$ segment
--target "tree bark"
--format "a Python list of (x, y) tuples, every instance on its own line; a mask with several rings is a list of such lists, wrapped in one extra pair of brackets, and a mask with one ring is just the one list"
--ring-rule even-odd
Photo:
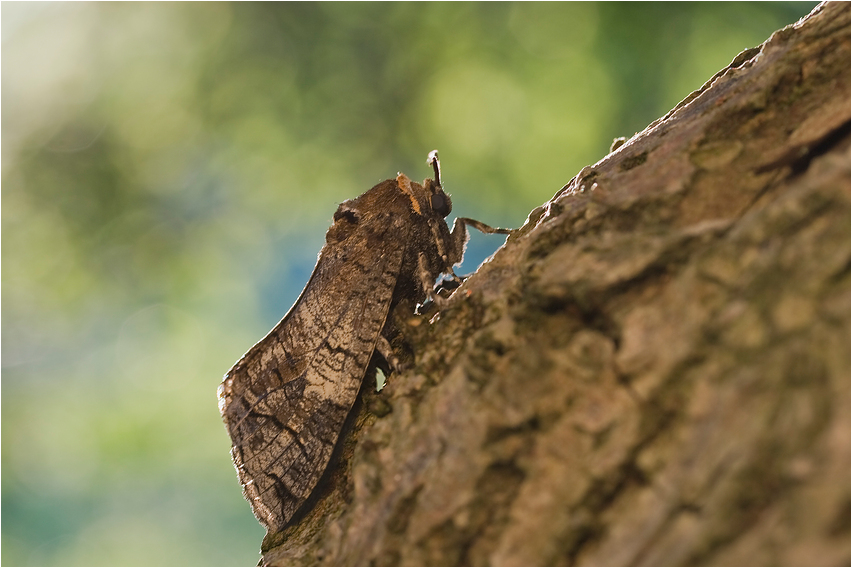
[(829, 2), (740, 56), (665, 116), (578, 175), (543, 206), (533, 211), (524, 226), (455, 293), (433, 321), (411, 318), (406, 325), (417, 360), (411, 370), (392, 376), (381, 394), (366, 386), (336, 458), (305, 514), (282, 533), (266, 536), (262, 563), (273, 565), (415, 565), (692, 564), (767, 565), (850, 564), (850, 4)]

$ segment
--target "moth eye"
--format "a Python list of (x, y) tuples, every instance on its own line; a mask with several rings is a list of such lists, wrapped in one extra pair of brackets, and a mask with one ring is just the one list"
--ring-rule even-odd
[(334, 221), (344, 220), (349, 223), (353, 224), (357, 224), (360, 218), (358, 214), (355, 210), (347, 208), (346, 209), (342, 204), (335, 213), (333, 217)]
[(442, 193), (436, 193), (431, 196), (431, 206), (434, 211), (443, 217), (446, 217), (451, 211), (451, 204), (447, 196)]

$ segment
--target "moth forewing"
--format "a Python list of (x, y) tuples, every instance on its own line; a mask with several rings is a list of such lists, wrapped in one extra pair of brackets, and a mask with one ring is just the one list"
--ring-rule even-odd
[(389, 247), (368, 265), (374, 273), (373, 278), (351, 278), (352, 264), (363, 265), (350, 257), (369, 254), (365, 245), (374, 239), (387, 240), (404, 228), (403, 219), (395, 219), (384, 225), (367, 221), (342, 240), (332, 239), (325, 245), (307, 287), (282, 321), (235, 365), (223, 382), (223, 416), (234, 445), (232, 453), (245, 494), (260, 522), (273, 532), (283, 529), (305, 500), (325, 470), (347, 415), (354, 403), (377, 340), (385, 322), (405, 247)]

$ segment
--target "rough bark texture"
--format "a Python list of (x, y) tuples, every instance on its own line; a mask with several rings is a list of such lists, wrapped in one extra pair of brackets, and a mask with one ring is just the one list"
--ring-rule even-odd
[(533, 214), (521, 230), (459, 290), (434, 322), (408, 322), (417, 363), (377, 395), (366, 388), (338, 456), (304, 516), (282, 533), (266, 537), (264, 564), (403, 565), (694, 564), (848, 564), (850, 560), (850, 5), (838, 3), (819, 6), (807, 19), (774, 34), (763, 46), (745, 52), (668, 114), (576, 178)]

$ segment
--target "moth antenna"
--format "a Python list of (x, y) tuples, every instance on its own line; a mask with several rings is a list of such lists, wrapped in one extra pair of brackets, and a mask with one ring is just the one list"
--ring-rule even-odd
[(433, 169), (435, 178), (434, 179), (437, 186), (441, 187), (440, 164), (437, 150), (434, 150), (429, 153), (427, 160), (427, 164), (431, 165)]

